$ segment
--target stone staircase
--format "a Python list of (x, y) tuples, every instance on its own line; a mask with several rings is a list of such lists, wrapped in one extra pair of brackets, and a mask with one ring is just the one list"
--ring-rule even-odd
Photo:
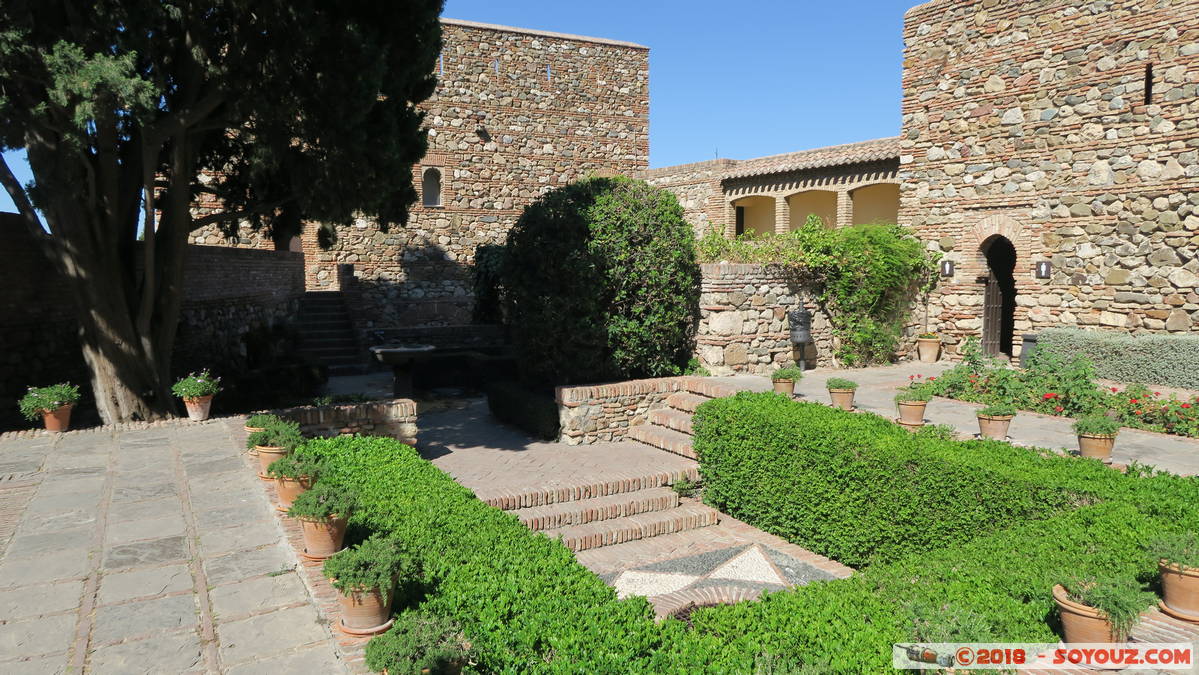
[(629, 428), (627, 438), (662, 450), (694, 459), (692, 417), (698, 406), (708, 400), (734, 395), (740, 390), (733, 386), (699, 378), (684, 378), (683, 389), (668, 396), (665, 401), (667, 407), (649, 412), (647, 423)]
[(352, 322), (343, 296), (340, 291), (305, 292), (300, 302), (299, 323), (303, 351), (319, 362), (329, 367), (330, 374), (344, 374), (356, 372), (363, 367), (362, 359), (357, 347)]
[(501, 496), (483, 497), (483, 501), (515, 515), (529, 528), (560, 540), (573, 551), (581, 551), (701, 528), (718, 523), (719, 512), (700, 504), (682, 501), (669, 485), (681, 479), (698, 480), (698, 470), (693, 465), (663, 472), (612, 478), (589, 484), (565, 487), (529, 489)]

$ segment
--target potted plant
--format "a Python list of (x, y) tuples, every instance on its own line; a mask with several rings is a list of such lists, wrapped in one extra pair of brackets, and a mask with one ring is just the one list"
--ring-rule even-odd
[(924, 425), (925, 408), (932, 397), (932, 393), (929, 387), (924, 383), (914, 383), (906, 387), (901, 387), (895, 397), (895, 401), (899, 412), (899, 423), (911, 427), (918, 427)]
[(319, 477), (322, 462), (311, 456), (307, 456), (302, 453), (303, 445), (291, 455), (284, 456), (271, 463), (266, 472), (268, 476), (275, 481), (278, 504), (276, 508), (280, 511), (285, 512), (290, 508), (296, 497), (308, 490)]
[(303, 437), (300, 432), (298, 423), (276, 419), (267, 423), (263, 430), (250, 434), (247, 439), (247, 448), (253, 448), (258, 456), (260, 464), (260, 470), (259, 477), (265, 480), (271, 480), (267, 472), (271, 464), (278, 459), (289, 454), (296, 447), (303, 442)]
[(208, 419), (213, 396), (220, 391), (220, 378), (212, 376), (208, 370), (204, 370), (199, 373), (192, 373), (176, 382), (172, 387), (172, 393), (183, 400), (190, 420), (201, 421)]
[(926, 332), (918, 335), (916, 339), (918, 356), (919, 361), (927, 363), (932, 363), (938, 361), (941, 344), (941, 339), (936, 333)]
[(855, 394), (858, 384), (851, 380), (843, 378), (831, 378), (827, 380), (826, 385), (833, 406), (848, 411), (853, 409), (853, 403)]
[(324, 562), (323, 573), (339, 593), (341, 617), (336, 626), (343, 632), (355, 636), (374, 635), (386, 631), (392, 624), (390, 617), (397, 579), (412, 580), (419, 571), (418, 562), (402, 545), (399, 539), (393, 536), (375, 535), (356, 547), (338, 552)]
[(264, 430), (268, 424), (279, 420), (280, 418), (272, 414), (260, 413), (249, 417), (244, 424), (244, 428), (247, 433), (251, 434), (255, 432)]
[(300, 521), (305, 548), (300, 555), (312, 560), (325, 560), (341, 549), (345, 533), (348, 518), (355, 508), (356, 502), (355, 496), (347, 489), (319, 480), (313, 487), (296, 497), (287, 512), (289, 516), (296, 518)]
[(1102, 413), (1094, 413), (1080, 418), (1073, 423), (1073, 428), (1078, 438), (1080, 456), (1099, 459), (1106, 463), (1111, 463), (1112, 450), (1120, 427), (1119, 421)]
[(386, 673), (435, 673), (441, 675), (457, 675), (470, 660), (471, 646), (459, 626), (448, 618), (416, 610), (410, 610), (400, 613), (391, 629), (367, 643), (365, 654), (366, 665), (369, 669)]
[(771, 376), (774, 392), (781, 393), (790, 396), (794, 393), (794, 385), (801, 380), (803, 376), (803, 371), (797, 367), (790, 366), (777, 369)]
[(1144, 611), (1153, 605), (1156, 596), (1144, 590), (1136, 580), (1112, 577), (1100, 579), (1093, 578), (1077, 579), (1055, 585), (1053, 589), (1054, 599), (1059, 611), (1066, 643), (1099, 643), (1124, 641)]
[(80, 399), (79, 387), (66, 382), (39, 388), (29, 387), (26, 393), (19, 402), (19, 410), (24, 417), (32, 421), (41, 416), (45, 430), (53, 432), (65, 432), (69, 428), (72, 409)]
[(1000, 403), (986, 406), (976, 411), (981, 437), (996, 440), (1006, 440), (1008, 432), (1011, 421), (1018, 412), (1015, 406), (1007, 403)]
[(1153, 547), (1154, 556), (1158, 560), (1164, 598), (1161, 607), (1167, 614), (1186, 621), (1199, 622), (1199, 534), (1187, 532), (1159, 540)]

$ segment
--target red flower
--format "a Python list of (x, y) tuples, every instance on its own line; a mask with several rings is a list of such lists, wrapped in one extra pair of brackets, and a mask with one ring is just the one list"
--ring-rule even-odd
[(1153, 392), (1154, 396), (1161, 396), (1160, 392)]
[(1060, 406), (1056, 406), (1054, 409), (1055, 412), (1059, 412), (1059, 413), (1064, 411), (1064, 407)]
[(1118, 388), (1116, 387), (1111, 387), (1110, 389), (1112, 393), (1114, 393), (1118, 392)]
[(1051, 392), (1043, 394), (1043, 400), (1048, 400), (1053, 399), (1058, 397), (1058, 394)]
[(935, 381), (936, 377), (930, 377), (926, 380), (930, 382)]
[(1191, 404), (1187, 403), (1183, 403), (1182, 405), (1181, 403), (1181, 408), (1188, 409), (1192, 407)]
[(1141, 410), (1137, 410), (1136, 409), (1135, 414), (1140, 415), (1142, 414), (1142, 412)]
[(1138, 399), (1134, 398), (1128, 400), (1130, 404), (1134, 404), (1138, 403)]

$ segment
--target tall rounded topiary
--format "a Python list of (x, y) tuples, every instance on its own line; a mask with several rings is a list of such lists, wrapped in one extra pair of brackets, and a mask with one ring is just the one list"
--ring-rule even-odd
[(690, 356), (699, 313), (700, 273), (694, 257), (693, 234), (673, 193), (627, 178), (590, 178), (552, 191), (528, 207), (509, 234), (501, 273), (509, 325), (527, 377), (541, 383), (560, 384), (679, 374)]

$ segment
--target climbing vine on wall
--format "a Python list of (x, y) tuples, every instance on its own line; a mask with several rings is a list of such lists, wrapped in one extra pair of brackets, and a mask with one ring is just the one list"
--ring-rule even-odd
[(901, 336), (910, 303), (930, 290), (935, 283), (939, 256), (925, 250), (921, 242), (897, 225), (860, 225), (836, 229), (826, 228), (818, 217), (810, 215), (803, 227), (783, 235), (743, 236), (731, 241), (722, 236), (719, 229), (710, 230), (697, 244), (697, 255), (701, 262), (730, 262), (781, 265), (794, 275), (795, 283), (813, 289), (814, 298), (828, 314), (838, 341), (835, 357), (846, 366), (862, 366), (889, 361)]

